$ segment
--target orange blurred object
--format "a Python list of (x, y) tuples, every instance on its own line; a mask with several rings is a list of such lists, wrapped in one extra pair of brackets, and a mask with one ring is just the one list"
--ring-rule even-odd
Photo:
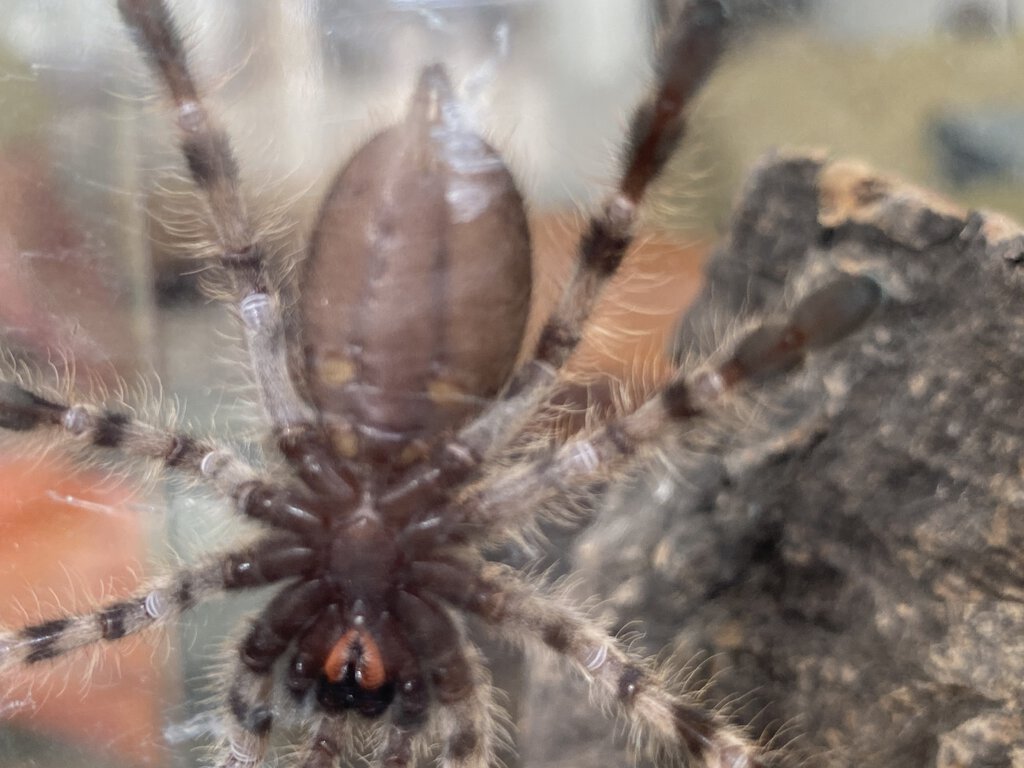
[[(569, 363), (569, 372), (593, 385), (593, 395), (597, 397), (613, 383), (633, 397), (648, 394), (665, 381), (673, 368), (667, 353), (679, 318), (696, 296), (703, 282), (703, 269), (711, 244), (702, 240), (685, 241), (678, 233), (641, 234), (630, 249), (620, 272), (613, 280), (598, 303), (581, 345)], [(535, 296), (531, 324), (534, 338), (539, 332), (540, 324), (557, 299), (560, 290), (571, 272), (581, 231), (586, 223), (582, 216), (563, 212), (536, 217), (531, 223), (535, 251), (534, 261), (538, 274), (535, 278)]]
[[(118, 599), (139, 588), (138, 566), (145, 553), (145, 530), (132, 493), (122, 487), (115, 487), (98, 472), (71, 468), (56, 458), (26, 460), (6, 458), (0, 461), (0, 592), (6, 597), (0, 605), (0, 624), (11, 628), (54, 617), (62, 610), (87, 609), (100, 596), (96, 590), (103, 586), (102, 599)], [(3, 707), (15, 710), (9, 718), (22, 727), (135, 764), (153, 764), (160, 744), (161, 701), (164, 694), (164, 670), (168, 656), (159, 637), (145, 637), (102, 648), (99, 652), (84, 651), (8, 676), (2, 681)], [(61, 696), (49, 694), (60, 689), (69, 693)]]

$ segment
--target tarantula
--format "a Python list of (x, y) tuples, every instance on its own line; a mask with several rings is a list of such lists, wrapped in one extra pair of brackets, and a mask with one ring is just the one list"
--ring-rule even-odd
[(799, 301), (785, 319), (754, 328), (714, 365), (676, 377), (633, 412), (539, 450), (526, 444), (602, 289), (618, 268), (632, 239), (639, 203), (684, 134), (687, 107), (724, 48), (727, 16), (719, 0), (691, 0), (666, 38), (651, 96), (634, 112), (618, 186), (580, 240), (576, 269), (531, 353), (517, 367), (531, 291), (529, 236), (522, 199), (501, 157), (468, 125), (441, 65), (424, 69), (403, 121), (370, 139), (341, 170), (323, 200), (298, 287), (297, 321), (291, 322), (242, 199), (230, 140), (203, 103), (165, 0), (118, 0), (122, 18), (174, 104), (184, 160), (215, 228), (228, 299), (238, 310), (252, 368), (277, 447), (293, 477), (281, 484), (213, 442), (139, 421), (122, 412), (46, 398), (12, 382), (0, 384), (0, 428), (18, 432), (49, 428), (98, 450), (119, 450), (207, 482), (236, 513), (264, 526), (256, 542), (181, 569), (129, 599), (0, 634), (0, 668), (39, 664), (91, 644), (111, 642), (155, 627), (219, 593), (283, 583), (236, 647), (224, 697), (227, 738), (216, 764), (237, 768), (264, 764), (278, 688), (315, 721), (296, 766), (331, 767), (347, 749), (342, 724), (350, 712), (378, 725), (377, 764), (408, 766), (437, 727), (443, 766), (480, 766), (493, 762), (496, 734), (487, 673), (463, 629), (466, 615), (522, 644), (538, 644), (563, 657), (589, 682), (597, 702), (619, 710), (652, 746), (709, 766), (736, 768), (766, 765), (763, 750), (570, 604), (525, 574), (486, 557), (490, 547), (534, 525), (541, 516), (567, 509), (599, 480), (628, 468), (640, 450), (688, 421), (700, 419), (736, 386), (791, 370), (814, 348), (833, 343), (859, 328), (880, 300), (880, 288), (869, 278), (842, 274)]

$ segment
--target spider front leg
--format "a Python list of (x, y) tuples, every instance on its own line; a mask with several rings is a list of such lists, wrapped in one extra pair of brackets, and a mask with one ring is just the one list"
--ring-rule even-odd
[(214, 764), (220, 768), (254, 768), (263, 764), (268, 746), (270, 732), (273, 721), (271, 705), (273, 685), (272, 677), (268, 674), (255, 673), (239, 660), (232, 667), (228, 709), (230, 719), (227, 740)]
[(457, 448), (481, 456), (499, 449), (517, 434), (539, 406), (560, 371), (581, 340), (583, 330), (604, 287), (616, 273), (633, 240), (639, 207), (650, 184), (657, 178), (685, 135), (686, 111), (723, 52), (727, 14), (720, 0), (689, 0), (666, 38), (657, 67), (657, 78), (649, 98), (633, 113), (618, 186), (596, 216), (592, 217), (578, 246), (575, 270), (551, 316), (546, 321), (531, 358), (514, 374), (505, 396), (458, 435)]
[(473, 687), (463, 698), (444, 707), (441, 712), (441, 728), (445, 735), (440, 762), (441, 768), (488, 768), (496, 763), (496, 748), (504, 737), (498, 717), (500, 713), (493, 699), (493, 691), (489, 675), (478, 650), (473, 644), (465, 643), (465, 658), (473, 679)]
[(625, 649), (599, 625), (566, 604), (537, 590), (511, 569), (500, 565), (485, 565), (475, 581), (454, 582), (437, 569), (428, 577), (432, 589), (447, 601), (482, 618), (504, 637), (526, 645), (541, 645), (567, 659), (592, 687), (596, 703), (603, 707), (620, 711), (639, 732), (645, 735), (656, 752), (664, 748), (674, 757), (690, 757), (708, 768), (765, 768), (764, 751), (700, 702), (696, 696), (677, 691), (648, 662)]
[(296, 764), (298, 768), (335, 768), (344, 751), (344, 737), (341, 720), (334, 716), (321, 716), (316, 724), (302, 749), (300, 758)]
[(249, 632), (238, 647), (238, 655), (233, 667), (227, 700), (227, 708), (230, 718), (228, 741), (223, 755), (217, 764), (225, 768), (242, 768), (261, 764), (266, 752), (269, 734), (273, 723), (271, 703), (274, 664), (307, 625), (311, 616), (317, 616), (329, 605), (332, 594), (330, 586), (322, 579), (299, 581), (279, 591), (252, 624)]
[(251, 365), (261, 397), (283, 452), (295, 465), (300, 476), (315, 489), (331, 491), (340, 502), (354, 499), (355, 477), (338, 462), (318, 423), (316, 413), (297, 392), (288, 363), (288, 342), (280, 296), (267, 265), (263, 249), (241, 196), (238, 168), (227, 132), (217, 123), (206, 108), (190, 72), (183, 42), (164, 0), (119, 0), (118, 5), (123, 19), (157, 75), (161, 78), (177, 110), (177, 126), (181, 133), (181, 147), (190, 175), (203, 195), (216, 232), (219, 250), (219, 265), (228, 276), (228, 299), (234, 304), (241, 318)]
[(299, 575), (313, 562), (314, 553), (290, 537), (268, 537), (246, 549), (224, 555), (198, 566), (182, 569), (128, 598), (107, 604), (87, 613), (58, 617), (14, 631), (0, 633), (0, 670), (32, 665), (60, 657), (76, 649), (104, 642), (112, 642), (165, 623), (201, 602), (224, 592), (261, 586)]
[(513, 373), (504, 394), (442, 447), (429, 465), (416, 467), (380, 501), (383, 508), (399, 517), (407, 507), (424, 506), (439, 500), (432, 490), (466, 480), (484, 463), (524, 431), (543, 405), (559, 373), (582, 339), (582, 331), (605, 285), (615, 275), (633, 239), (639, 207), (646, 192), (682, 140), (685, 130), (687, 109), (712, 70), (724, 47), (726, 12), (719, 0), (690, 0), (666, 38), (657, 69), (657, 79), (649, 97), (633, 114), (622, 170), (616, 189), (590, 223), (578, 246), (575, 270), (557, 305), (545, 323), (533, 354)]

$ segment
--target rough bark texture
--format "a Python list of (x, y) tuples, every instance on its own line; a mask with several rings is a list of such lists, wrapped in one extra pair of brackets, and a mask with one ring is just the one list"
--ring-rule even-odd
[[(886, 303), (864, 331), (812, 359), (799, 374), (750, 394), (717, 429), (690, 432), (670, 460), (677, 473), (662, 464), (617, 495), (574, 547), (573, 557), (588, 592), (608, 598), (604, 609), (621, 628), (640, 618), (647, 651), (669, 648), (676, 663), (703, 658), (694, 680), (710, 679), (708, 702), (731, 700), (736, 720), (774, 742), (782, 765), (998, 767), (1024, 765), (1024, 445), (1024, 234), (998, 216), (964, 212), (924, 192), (854, 164), (830, 162), (821, 157), (775, 155), (756, 169), (739, 204), (728, 241), (711, 262), (707, 286), (680, 329), (682, 358), (709, 353), (733, 319), (769, 315), (832, 269), (870, 273), (885, 287)], [(531, 679), (522, 749), (526, 765), (628, 765), (609, 735), (608, 722), (586, 706), (579, 687), (542, 673)]]

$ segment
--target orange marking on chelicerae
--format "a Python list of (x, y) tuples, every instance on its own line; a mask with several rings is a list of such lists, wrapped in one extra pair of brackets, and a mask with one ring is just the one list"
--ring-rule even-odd
[(324, 673), (330, 682), (338, 682), (342, 680), (350, 663), (356, 661), (355, 679), (359, 686), (365, 690), (376, 690), (385, 684), (387, 677), (379, 647), (371, 634), (359, 628), (352, 628), (345, 632), (333, 647), (324, 664)]

